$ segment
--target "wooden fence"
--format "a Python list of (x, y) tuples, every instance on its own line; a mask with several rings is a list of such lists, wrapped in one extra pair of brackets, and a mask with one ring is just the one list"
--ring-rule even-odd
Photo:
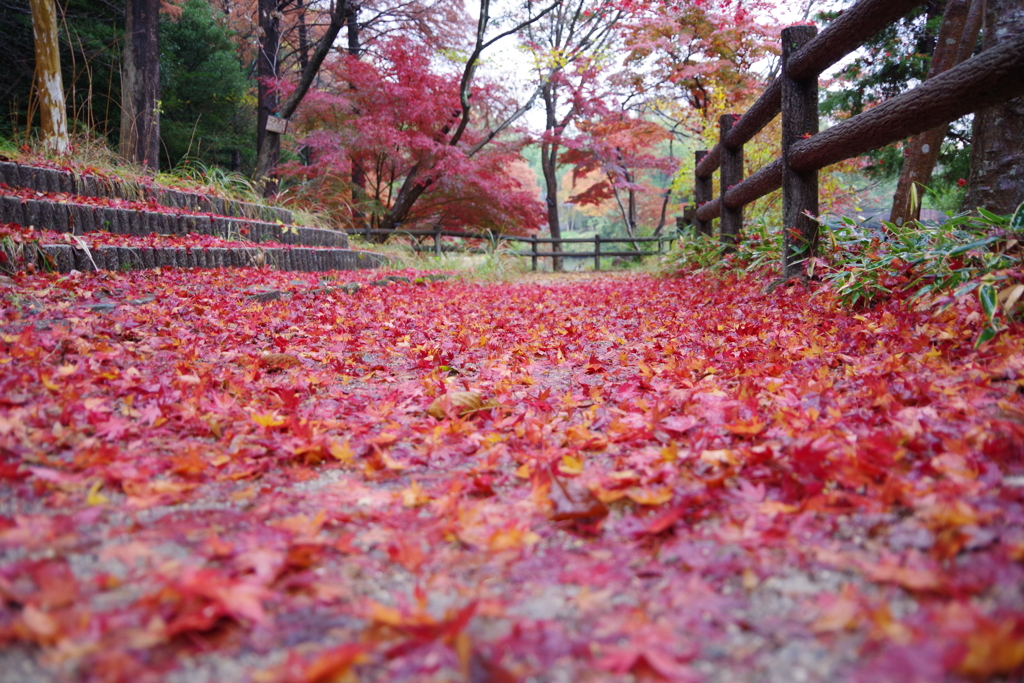
[[(724, 244), (734, 244), (741, 233), (744, 206), (782, 187), (784, 238), (782, 264), (785, 277), (802, 274), (805, 259), (816, 252), (818, 241), (818, 171), (826, 166), (849, 159), (1024, 94), (1024, 35), (1013, 35), (968, 60), (867, 111), (819, 132), (818, 107), (818, 76), (864, 42), (922, 2), (918, 0), (862, 0), (833, 20), (820, 34), (812, 26), (794, 26), (782, 30), (782, 71), (744, 115), (724, 114), (720, 119), (720, 140), (711, 151), (696, 151), (694, 204), (696, 232), (712, 235), (712, 219), (720, 218), (720, 238)], [(744, 180), (743, 145), (782, 112), (781, 157)], [(719, 197), (713, 197), (712, 173), (721, 168)]]
[[(544, 238), (515, 236), (489, 232), (476, 233), (438, 230), (406, 230), (396, 231), (357, 229), (348, 229), (348, 234), (364, 236), (369, 240), (374, 235), (421, 237), (433, 237), (433, 248), (414, 245), (413, 250), (420, 252), (433, 251), (436, 255), (454, 251), (466, 253), (486, 253), (485, 249), (459, 247), (453, 248), (442, 244), (441, 237), (450, 237), (486, 240), (493, 244), (502, 241), (525, 243), (530, 244), (530, 251), (515, 251), (507, 252), (513, 255), (531, 258), (532, 271), (537, 271), (539, 259), (557, 257), (594, 258), (594, 270), (601, 270), (601, 259), (607, 257), (642, 257), (663, 253), (665, 243), (670, 243), (678, 239), (679, 235), (671, 233), (666, 235), (650, 237), (622, 238), (606, 238), (599, 235), (586, 238)], [(594, 249), (588, 252), (556, 251), (538, 251), (538, 244), (593, 243)], [(627, 243), (638, 244), (657, 242), (656, 251), (632, 250), (603, 250), (602, 245)]]

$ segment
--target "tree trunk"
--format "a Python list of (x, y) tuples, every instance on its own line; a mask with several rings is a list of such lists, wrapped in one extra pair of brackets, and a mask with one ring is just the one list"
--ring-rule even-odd
[[(550, 236), (554, 241), (551, 245), (551, 251), (561, 251), (562, 245), (560, 241), (561, 235), (558, 198), (557, 155), (558, 145), (554, 142), (544, 142), (541, 146), (541, 164), (544, 177), (546, 196), (546, 205)], [(562, 257), (556, 256), (551, 259), (553, 272), (564, 272), (564, 262)]]
[[(402, 223), (408, 215), (416, 201), (428, 190), (432, 183), (428, 181), (418, 181), (422, 166), (422, 162), (416, 164), (408, 173), (388, 212), (383, 217), (379, 226), (382, 231), (392, 232), (401, 228)], [(390, 235), (385, 234), (379, 237), (381, 243), (385, 242)]]
[(277, 180), (271, 176), (272, 170), (277, 166), (280, 155), (280, 135), (266, 130), (269, 117), (275, 114), (278, 107), (278, 95), (276, 89), (276, 82), (278, 78), (278, 61), (280, 46), (280, 13), (277, 0), (258, 0), (259, 28), (260, 37), (257, 58), (258, 94), (257, 123), (257, 167), (256, 180), (260, 185), (263, 196), (268, 197), (276, 193), (278, 186)]
[[(919, 219), (923, 194), (930, 179), (949, 127), (947, 123), (910, 139), (906, 147), (906, 154), (894, 197), (890, 221), (898, 226), (910, 221)], [(930, 78), (949, 69), (970, 56), (977, 39), (984, 7), (984, 0), (949, 0), (932, 57), (932, 61), (928, 76)]]
[(296, 0), (298, 41), (299, 42), (298, 51), (300, 70), (306, 69), (309, 61), (309, 47), (308, 31), (305, 18), (306, 14), (305, 6), (302, 0)]
[[(292, 116), (307, 93), (344, 23), (347, 6), (345, 2), (339, 2), (331, 16), (331, 20), (321, 39), (317, 43), (315, 51), (300, 74), (295, 88), (286, 100), (278, 108), (276, 91), (267, 90), (266, 108), (261, 105), (259, 112), (262, 122), (258, 131), (263, 136), (258, 148), (257, 168), (255, 178), (262, 187), (264, 196), (271, 196), (277, 191), (278, 183), (272, 175), (279, 161), (280, 143), (280, 134), (266, 129), (266, 122), (272, 114), (286, 120)], [(262, 52), (259, 58), (262, 68), (268, 53)], [(281, 14), (277, 13), (277, 17), (271, 17), (276, 24)], [(260, 88), (265, 86), (261, 77)], [(266, 69), (271, 66), (268, 59)], [(276, 70), (276, 57), (273, 65)], [(275, 42), (279, 44), (279, 35)], [(268, 41), (267, 48), (272, 47)], [(261, 8), (261, 19), (264, 12)]]
[[(973, 211), (981, 207), (998, 214), (1011, 214), (1024, 200), (1024, 97), (1020, 97), (978, 112), (974, 118), (970, 182), (963, 209)], [(1024, 33), (1024, 5), (1018, 0), (987, 0), (983, 32), (983, 50), (987, 50), (1002, 41)]]
[[(352, 156), (351, 163), (352, 167), (351, 178), (351, 217), (353, 228), (365, 229), (367, 217), (361, 207), (362, 203), (366, 201), (366, 173), (356, 158)], [(346, 16), (347, 32), (347, 50), (349, 55), (358, 60), (361, 54), (360, 27), (358, 21), (359, 5), (353, 2), (349, 6)], [(350, 89), (355, 87), (350, 84)]]
[[(559, 216), (558, 197), (557, 156), (559, 146), (556, 140), (550, 139), (543, 142), (541, 146), (541, 165), (545, 183), (547, 215), (550, 235), (554, 241), (551, 245), (551, 251), (561, 251), (562, 247), (560, 240), (562, 236)], [(549, 80), (542, 89), (542, 98), (545, 104), (546, 120), (546, 132), (550, 135), (557, 135), (558, 129), (556, 118), (557, 95), (554, 91), (555, 85)], [(557, 272), (564, 272), (564, 261), (562, 257), (556, 255), (552, 260), (552, 271)]]
[(672, 194), (672, 189), (670, 186), (665, 192), (663, 196), (660, 213), (658, 224), (653, 232), (653, 236), (659, 236), (661, 235), (665, 225), (667, 217), (667, 208), (670, 202)]
[(39, 98), (41, 127), (44, 147), (47, 151), (63, 155), (71, 151), (66, 119), (66, 111), (61, 72), (55, 5), (54, 0), (30, 0), (34, 39), (36, 85)]
[(160, 0), (126, 0), (126, 28), (122, 72), (122, 109), (120, 150), (123, 158), (153, 172), (159, 170), (160, 134), (160, 114), (159, 110), (160, 86), (158, 30)]

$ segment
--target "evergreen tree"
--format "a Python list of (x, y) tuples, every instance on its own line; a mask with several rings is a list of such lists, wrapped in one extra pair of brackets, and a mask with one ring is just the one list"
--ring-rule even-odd
[(187, 0), (179, 19), (164, 18), (161, 25), (162, 164), (171, 168), (187, 160), (197, 160), (207, 165), (219, 165), (239, 170), (239, 164), (251, 167), (254, 157), (250, 139), (253, 114), (244, 100), (249, 86), (228, 32), (217, 20), (214, 11), (205, 0)]

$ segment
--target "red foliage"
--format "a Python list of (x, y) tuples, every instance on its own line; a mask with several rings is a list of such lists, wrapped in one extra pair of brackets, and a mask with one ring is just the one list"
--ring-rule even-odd
[[(490, 111), (499, 106), (503, 95), (493, 82), (475, 87), (471, 98), (478, 104), (477, 127), (469, 130), (460, 145), (450, 146), (447, 136), (459, 113), (458, 79), (435, 68), (435, 59), (420, 43), (394, 37), (378, 45), (379, 58), (373, 61), (344, 57), (324, 65), (330, 81), (349, 84), (349, 89), (321, 90), (309, 94), (300, 115), (301, 145), (308, 150), (309, 163), (289, 165), (284, 173), (303, 182), (295, 190), (307, 200), (336, 210), (355, 200), (369, 214), (376, 216), (387, 210), (408, 174), (414, 171), (431, 185), (415, 207), (403, 227), (432, 227), (439, 223), (447, 229), (489, 229), (520, 234), (538, 229), (543, 221), (537, 190), (525, 186), (508, 171), (521, 160), (519, 152), (522, 143), (508, 139), (496, 141), (471, 157), (467, 152), (482, 138), (479, 124), (487, 122)], [(348, 186), (353, 164), (359, 165), (367, 179), (367, 200), (352, 199)]]

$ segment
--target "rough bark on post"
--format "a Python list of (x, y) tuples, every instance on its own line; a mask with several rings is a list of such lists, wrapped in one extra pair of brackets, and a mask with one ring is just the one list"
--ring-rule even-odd
[[(932, 129), (910, 139), (907, 143), (903, 165), (893, 200), (893, 206), (889, 221), (898, 226), (919, 219), (923, 192), (930, 180), (949, 126), (945, 124)], [(983, 14), (984, 0), (950, 0), (947, 4), (937, 39), (928, 78), (936, 76), (969, 57), (976, 42)]]
[(720, 195), (722, 199), (720, 218), (720, 240), (727, 249), (734, 247), (738, 243), (742, 228), (743, 218), (743, 207), (727, 208), (724, 199), (727, 190), (741, 183), (744, 176), (744, 157), (742, 145), (737, 148), (729, 148), (724, 141), (732, 127), (741, 116), (734, 114), (725, 114), (720, 117), (720, 143), (722, 147), (720, 166)]
[(783, 197), (783, 277), (789, 278), (805, 274), (806, 260), (814, 256), (817, 246), (819, 225), (810, 217), (818, 214), (818, 179), (816, 170), (802, 173), (795, 171), (789, 164), (790, 148), (800, 140), (818, 133), (818, 91), (817, 76), (801, 80), (791, 79), (786, 72), (786, 62), (817, 34), (817, 28), (809, 26), (794, 26), (782, 30), (782, 115)]
[(863, 113), (845, 120), (806, 140), (801, 140), (793, 144), (786, 162), (791, 168), (804, 172), (810, 172), (919, 133), (972, 112), (1005, 103), (1008, 99), (1024, 97), (1024, 32), (1011, 36), (997, 45), (906, 92), (891, 98)]
[(120, 152), (126, 160), (154, 172), (159, 169), (160, 132), (159, 102), (160, 98), (159, 49), (158, 34), (160, 1), (156, 0), (126, 0), (126, 29), (122, 71), (122, 104)]
[[(704, 204), (712, 200), (713, 188), (713, 180), (711, 176), (702, 177), (695, 174), (694, 199), (694, 204), (697, 209)], [(696, 234), (710, 236), (713, 231), (712, 221), (695, 218)], [(695, 165), (699, 165), (702, 160), (710, 153), (706, 150), (700, 150), (695, 152)]]
[(54, 0), (30, 0), (34, 39), (35, 68), (36, 84), (39, 100), (43, 146), (47, 151), (63, 155), (70, 152), (70, 143), (67, 126), (65, 103), (60, 62), (55, 4)]
[[(973, 211), (981, 207), (998, 214), (1011, 214), (1024, 200), (1024, 97), (1019, 97), (977, 112), (974, 119), (970, 178), (968, 192), (962, 208)], [(983, 50), (979, 58), (987, 52), (1024, 34), (1024, 5), (1018, 0), (987, 0), (983, 32)]]

